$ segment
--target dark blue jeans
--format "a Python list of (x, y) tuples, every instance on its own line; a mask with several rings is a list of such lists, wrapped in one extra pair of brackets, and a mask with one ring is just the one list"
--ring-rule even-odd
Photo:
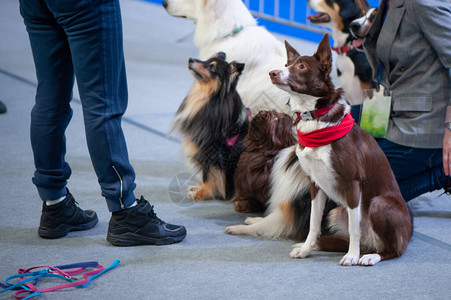
[[(444, 175), (442, 149), (423, 149), (404, 146), (397, 144), (385, 139), (377, 139), (379, 145), (384, 152), (390, 164), (400, 188), (403, 198), (408, 201), (425, 193), (442, 189), (449, 178)], [(352, 108), (351, 113), (358, 124), (360, 120), (360, 106), (355, 104)]]
[(67, 181), (71, 174), (71, 168), (65, 160), (66, 147), (65, 138), (65, 131), (72, 117), (72, 110), (70, 104), (75, 75), (77, 80), (82, 106), (88, 148), (98, 180), (110, 211), (117, 211), (134, 203), (135, 173), (129, 162), (126, 143), (121, 126), (121, 120), (127, 106), (128, 96), (122, 40), (122, 27), (119, 0), (20, 0), (20, 11), (29, 34), (38, 82), (35, 103), (31, 113), (31, 141), (36, 169), (33, 179), (42, 200), (56, 199), (65, 195)]
[(378, 139), (378, 142), (385, 154), (390, 164), (399, 185), (403, 198), (407, 201), (419, 196), (424, 193), (442, 189), (448, 179), (444, 173), (442, 155), (442, 149), (422, 149), (403, 146), (384, 139)]

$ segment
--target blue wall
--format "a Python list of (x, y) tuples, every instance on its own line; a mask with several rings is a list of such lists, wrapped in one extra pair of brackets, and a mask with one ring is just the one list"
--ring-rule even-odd
[[(291, 36), (308, 40), (315, 42), (319, 42), (323, 36), (322, 34), (285, 25), (261, 19), (258, 19), (258, 23), (271, 31)], [(289, 0), (280, 0), (279, 5), (279, 17), (289, 19)], [(303, 24), (307, 23), (306, 18), (312, 12), (301, 9), (296, 9), (294, 19), (296, 21)], [(272, 15), (274, 12), (274, 0), (266, 0), (265, 2), (264, 13)], [(259, 0), (250, 0), (250, 10), (259, 11)], [(295, 0), (295, 7), (307, 7), (306, 0)], [(367, 0), (370, 6), (378, 6), (380, 0)], [(143, 0), (146, 1), (161, 4), (162, 0)]]

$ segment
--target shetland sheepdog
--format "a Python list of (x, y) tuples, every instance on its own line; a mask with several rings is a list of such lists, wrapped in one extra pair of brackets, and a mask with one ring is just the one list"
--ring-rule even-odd
[(192, 164), (196, 171), (201, 172), (202, 180), (198, 185), (188, 187), (188, 197), (196, 200), (219, 199), (230, 200), (234, 194), (234, 176), (236, 168), (242, 149), (242, 142), (248, 131), (248, 112), (241, 100), (236, 88), (239, 77), (245, 65), (234, 61), (229, 64), (225, 59), (225, 53), (220, 52), (206, 61), (190, 58), (188, 66), (195, 79), (193, 86), (177, 111), (173, 124), (172, 130), (179, 132), (182, 136), (182, 148), (188, 161)]

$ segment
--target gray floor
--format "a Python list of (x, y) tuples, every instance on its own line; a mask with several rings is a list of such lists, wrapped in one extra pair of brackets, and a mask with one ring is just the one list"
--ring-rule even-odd
[[(425, 195), (411, 201), (415, 214), (415, 232), (407, 251), (401, 258), (383, 262), (374, 267), (339, 267), (338, 262), (342, 254), (316, 252), (309, 259), (293, 260), (289, 258), (292, 241), (269, 241), (246, 237), (231, 236), (224, 233), (225, 226), (241, 223), (247, 215), (235, 213), (231, 204), (217, 201), (196, 203), (183, 200), (184, 189), (191, 175), (184, 162), (179, 143), (165, 136), (175, 112), (192, 83), (192, 78), (187, 69), (187, 58), (196, 57), (197, 51), (192, 42), (193, 27), (190, 22), (170, 17), (160, 6), (139, 1), (122, 0), (124, 39), (129, 85), (130, 103), (123, 126), (128, 141), (129, 153), (137, 175), (137, 195), (144, 194), (155, 206), (159, 216), (167, 221), (185, 225), (188, 231), (188, 237), (180, 244), (163, 247), (150, 246), (126, 248), (112, 247), (105, 239), (109, 215), (97, 184), (86, 147), (80, 104), (75, 98), (73, 103), (74, 117), (67, 131), (68, 144), (67, 159), (74, 170), (68, 186), (82, 207), (96, 210), (100, 219), (99, 223), (92, 231), (72, 233), (66, 238), (58, 240), (43, 240), (37, 235), (41, 206), (36, 190), (31, 181), (34, 169), (29, 139), (29, 115), (33, 104), (36, 82), (27, 35), (19, 14), (18, 0), (1, 0), (0, 7), (0, 98), (8, 107), (8, 112), (0, 117), (0, 281), (15, 273), (18, 268), (40, 265), (54, 265), (95, 260), (104, 265), (110, 265), (116, 258), (121, 261), (119, 267), (97, 279), (87, 289), (72, 289), (47, 294), (41, 299), (198, 299), (267, 299), (284, 298), (313, 299), (412, 299), (450, 299), (451, 292), (451, 199), (447, 196), (438, 197), (440, 192)], [(311, 53), (317, 45), (290, 37), (277, 36), (282, 40), (286, 38), (297, 48)], [(11, 294), (0, 295), (0, 299), (13, 299)], [(177, 180), (182, 184), (182, 192), (178, 189)]]

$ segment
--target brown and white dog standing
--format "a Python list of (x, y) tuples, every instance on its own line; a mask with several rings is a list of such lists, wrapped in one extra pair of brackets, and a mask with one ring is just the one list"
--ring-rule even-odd
[[(288, 179), (295, 183), (304, 182), (299, 188), (309, 183), (312, 197), (310, 227), (305, 243), (296, 245), (291, 254), (291, 258), (306, 258), (315, 247), (320, 250), (342, 251), (345, 244), (348, 248), (348, 252), (340, 261), (340, 265), (373, 265), (382, 260), (400, 256), (405, 252), (412, 233), (412, 220), (387, 159), (375, 140), (369, 134), (358, 127), (349, 115), (350, 107), (341, 97), (342, 90), (335, 90), (330, 78), (332, 63), (331, 53), (327, 34), (321, 42), (316, 53), (312, 56), (302, 56), (286, 42), (287, 56), (286, 68), (269, 72), (273, 84), (286, 91), (291, 95), (290, 104), (292, 110), (298, 113), (297, 129), (300, 143), (294, 151), (306, 178), (298, 172), (297, 177)], [(327, 197), (331, 198), (340, 205), (329, 213), (328, 222), (337, 235), (320, 237), (321, 221)], [(240, 225), (227, 228), (227, 232), (233, 234), (251, 234), (246, 226)], [(269, 214), (266, 218), (253, 220), (255, 224), (266, 221), (268, 229), (275, 218)], [(287, 154), (285, 160), (293, 160), (293, 155)], [(360, 257), (361, 247), (363, 252), (370, 253)], [(333, 140), (324, 142), (332, 136), (336, 136)], [(275, 211), (274, 214), (284, 214), (280, 208), (280, 212)]]

